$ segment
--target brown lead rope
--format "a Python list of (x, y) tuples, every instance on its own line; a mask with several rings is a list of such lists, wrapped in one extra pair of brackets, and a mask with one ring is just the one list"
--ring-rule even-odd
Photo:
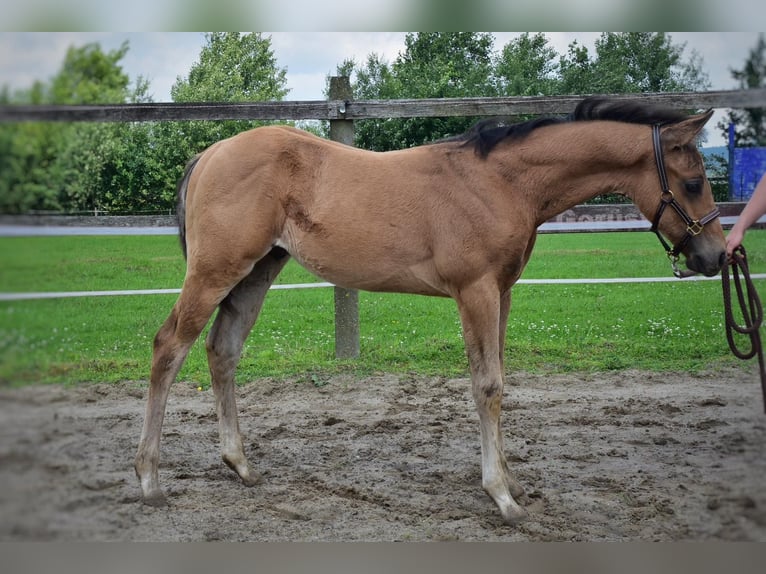
[[(764, 403), (764, 410), (766, 414), (766, 368), (764, 364), (764, 355), (759, 331), (763, 318), (763, 310), (760, 299), (751, 279), (748, 266), (744, 247), (741, 246), (734, 250), (731, 258), (724, 266), (722, 270), (722, 281), (726, 334), (730, 349), (737, 358), (747, 360), (757, 355), (759, 364), (761, 384)], [(739, 325), (735, 320), (733, 314), (729, 268), (733, 277), (741, 313), (744, 319), (744, 325)], [(737, 345), (734, 339), (734, 332), (747, 336), (750, 340), (750, 350), (742, 351)], [(744, 279), (745, 288), (741, 285)]]

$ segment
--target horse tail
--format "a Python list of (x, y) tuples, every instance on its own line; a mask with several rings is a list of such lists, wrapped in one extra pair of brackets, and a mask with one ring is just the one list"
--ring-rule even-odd
[(179, 181), (177, 187), (177, 205), (176, 211), (179, 233), (179, 238), (184, 258), (187, 258), (186, 233), (185, 225), (186, 207), (186, 196), (189, 182), (193, 170), (202, 155), (201, 153), (189, 161), (186, 166), (183, 175)]

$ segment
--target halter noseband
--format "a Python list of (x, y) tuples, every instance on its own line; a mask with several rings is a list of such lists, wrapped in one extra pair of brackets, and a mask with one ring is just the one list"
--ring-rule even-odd
[[(662, 190), (661, 200), (652, 223), (651, 231), (655, 233), (663, 246), (670, 261), (675, 276), (680, 278), (688, 276), (677, 267), (679, 255), (691, 238), (701, 233), (705, 225), (721, 215), (717, 207), (701, 219), (697, 220), (692, 219), (677, 201), (669, 187), (663, 156), (659, 124), (654, 124), (652, 128), (652, 135), (655, 160)], [(686, 234), (675, 246), (671, 246), (663, 237), (659, 230), (659, 222), (667, 206), (671, 206), (686, 224)]]

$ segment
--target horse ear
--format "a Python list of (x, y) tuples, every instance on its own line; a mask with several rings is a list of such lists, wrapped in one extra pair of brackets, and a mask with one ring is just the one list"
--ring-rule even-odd
[(711, 107), (705, 112), (691, 116), (677, 123), (668, 125), (664, 129), (662, 134), (663, 140), (669, 145), (676, 145), (683, 146), (695, 142), (703, 128), (713, 115), (714, 111)]

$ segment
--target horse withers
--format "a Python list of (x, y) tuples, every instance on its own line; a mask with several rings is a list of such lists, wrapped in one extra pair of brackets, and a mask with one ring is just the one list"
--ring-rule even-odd
[(166, 501), (158, 477), (161, 430), (169, 391), (188, 352), (217, 308), (218, 312), (205, 344), (216, 402), (223, 460), (250, 486), (258, 481), (244, 454), (235, 401), (234, 373), (244, 342), (256, 320), (269, 287), (291, 256), (324, 280), (347, 288), (449, 297), (457, 302), (480, 425), (482, 485), (509, 524), (522, 520), (527, 513), (517, 500), (525, 492), (508, 467), (500, 422), (504, 375), (504, 347), (512, 290), (532, 252), (538, 226), (558, 214), (599, 194), (616, 193), (629, 197), (652, 223), (674, 265), (682, 255), (689, 271), (713, 276), (725, 261), (725, 240), (696, 139), (713, 112), (689, 115), (628, 100), (593, 97), (583, 100), (571, 115), (512, 124), (485, 120), (463, 135), (407, 150), (372, 152), (338, 144), (286, 126), (259, 127), (214, 144), (189, 163), (178, 189), (179, 230), (188, 265), (181, 294), (155, 338), (146, 412), (135, 464), (145, 504), (162, 506)]

